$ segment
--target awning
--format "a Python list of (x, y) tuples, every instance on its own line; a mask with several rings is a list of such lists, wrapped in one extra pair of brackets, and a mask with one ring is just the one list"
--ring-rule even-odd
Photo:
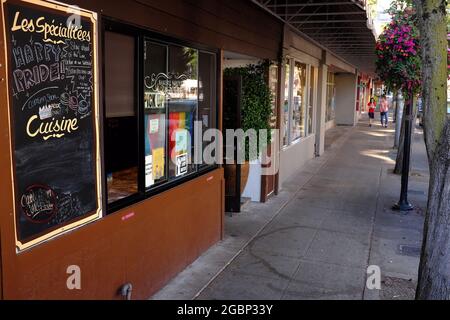
[(369, 8), (366, 0), (318, 0), (251, 0), (283, 21), (304, 36), (315, 42), (334, 54), (358, 68), (361, 72), (373, 75), (375, 74), (375, 48), (376, 38)]

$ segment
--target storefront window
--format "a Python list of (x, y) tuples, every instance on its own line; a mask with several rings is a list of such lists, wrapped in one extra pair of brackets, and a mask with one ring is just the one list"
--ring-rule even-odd
[[(209, 167), (201, 161), (195, 161), (195, 122), (199, 121), (202, 131), (217, 127), (216, 76), (216, 54), (185, 46), (180, 46), (147, 38), (143, 39), (142, 52), (136, 52), (140, 31), (135, 29), (135, 36), (127, 36), (109, 31), (105, 32), (105, 74), (106, 78), (105, 105), (108, 125), (105, 133), (106, 149), (105, 161), (108, 174), (108, 204), (114, 203), (112, 208), (121, 207), (130, 201), (116, 202), (131, 196), (137, 199), (153, 194), (162, 187), (176, 184), (181, 178), (191, 176)], [(137, 71), (137, 65), (142, 65), (142, 71)], [(211, 143), (203, 143), (203, 149)], [(142, 84), (141, 88), (137, 88), (137, 82)]]
[(193, 173), (196, 169), (192, 162), (194, 134), (194, 122), (197, 118), (198, 90), (198, 51), (187, 47), (171, 46), (169, 48), (169, 73), (168, 73), (170, 84), (167, 91), (169, 112), (169, 158), (169, 179), (175, 179), (186, 174)]
[[(216, 74), (216, 64), (215, 55), (210, 53), (199, 51), (199, 85), (198, 108), (198, 121), (201, 121), (202, 125), (202, 133), (209, 129), (217, 127), (216, 121), (217, 117), (216, 112), (216, 88), (215, 84)], [(203, 141), (202, 153), (210, 143), (210, 141)], [(210, 154), (209, 156), (215, 158), (217, 154)], [(201, 167), (205, 166), (204, 162)]]
[(327, 79), (327, 100), (326, 117), (326, 121), (330, 121), (335, 119), (335, 77), (334, 73), (328, 72)]
[(309, 101), (308, 107), (307, 134), (309, 135), (313, 133), (314, 108), (316, 97), (316, 71), (317, 69), (311, 65), (310, 69), (309, 88), (308, 102)]
[(107, 175), (108, 204), (114, 202), (134, 194), (138, 192), (138, 143), (136, 94), (135, 89), (135, 37), (111, 32), (105, 32), (105, 112), (106, 116), (105, 131), (105, 168)]
[(271, 65), (269, 69), (269, 79), (268, 79), (270, 91), (272, 95), (272, 115), (270, 121), (270, 126), (273, 130), (277, 128), (277, 116), (278, 94), (278, 70), (279, 70), (277, 65)]
[(167, 181), (167, 162), (165, 158), (166, 150), (166, 128), (167, 106), (167, 94), (165, 87), (167, 79), (157, 77), (167, 74), (167, 46), (146, 41), (144, 48), (144, 112), (145, 132), (144, 136), (145, 144), (145, 187), (148, 188), (161, 182)]
[(283, 112), (282, 110), (283, 118), (282, 116), (283, 126), (283, 133), (282, 131), (283, 139), (283, 146), (287, 146), (289, 143), (289, 123), (290, 125), (289, 118), (290, 103), (291, 81), (291, 69), (290, 60), (287, 60), (286, 64), (285, 65), (285, 76), (284, 95)]
[(292, 59), (287, 59), (285, 66), (284, 102), (283, 109), (283, 133), (283, 144), (286, 146), (299, 139), (313, 133), (314, 109), (316, 89), (316, 68)]
[(305, 125), (306, 97), (306, 93), (307, 67), (305, 63), (295, 62), (294, 73), (293, 85), (292, 108), (292, 114), (291, 137), (292, 141), (300, 138), (305, 136)]

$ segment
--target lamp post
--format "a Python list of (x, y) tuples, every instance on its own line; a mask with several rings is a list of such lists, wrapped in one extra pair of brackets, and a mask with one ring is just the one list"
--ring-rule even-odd
[(413, 205), (408, 201), (408, 191), (409, 175), (410, 163), (411, 147), (412, 125), (413, 91), (409, 89), (409, 95), (405, 110), (405, 128), (404, 147), (401, 184), (401, 191), (400, 198), (399, 202), (394, 205), (393, 209), (397, 211), (410, 211), (414, 209)]
[(398, 148), (400, 141), (401, 128), (403, 113), (404, 103), (404, 99), (401, 91), (399, 89), (396, 96), (396, 116), (395, 131), (395, 135), (394, 148)]

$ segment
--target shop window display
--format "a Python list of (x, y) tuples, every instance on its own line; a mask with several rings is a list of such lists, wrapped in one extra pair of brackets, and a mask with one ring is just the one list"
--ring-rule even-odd
[[(105, 161), (107, 172), (108, 189), (107, 196), (110, 212), (173, 186), (199, 174), (211, 167), (194, 161), (195, 122), (199, 121), (203, 132), (210, 128), (217, 128), (216, 75), (216, 54), (186, 46), (179, 45), (141, 36), (140, 30), (134, 28), (129, 35), (109, 31), (105, 32), (105, 79), (105, 110), (108, 127), (105, 131)], [(142, 48), (139, 53), (135, 48)], [(203, 148), (209, 145), (204, 143)]]
[(316, 71), (317, 69), (315, 67), (311, 66), (310, 68), (309, 89), (308, 102), (309, 100), (308, 107), (307, 128), (307, 135), (313, 134), (314, 109), (315, 102), (316, 98)]
[(283, 116), (283, 129), (282, 133), (283, 141), (283, 145), (287, 146), (298, 140), (307, 136), (313, 134), (314, 108), (317, 93), (316, 86), (316, 74), (317, 68), (295, 60), (288, 58), (285, 64), (285, 74)]
[(164, 84), (164, 78), (158, 78), (158, 75), (162, 75), (166, 74), (167, 57), (167, 46), (145, 41), (144, 52), (144, 110), (145, 132), (144, 136), (145, 144), (145, 187), (148, 188), (154, 185), (165, 181), (167, 177), (165, 155), (166, 151), (166, 120), (167, 96)]
[(290, 60), (287, 60), (287, 62), (285, 65), (285, 79), (284, 92), (283, 115), (283, 133), (282, 131), (283, 137), (283, 146), (287, 146), (289, 143), (289, 123), (290, 125), (289, 118), (290, 102), (291, 96), (290, 98), (291, 86), (291, 69)]
[(137, 116), (137, 101), (135, 93), (135, 67), (134, 63), (135, 51), (135, 38), (131, 36), (112, 32), (105, 32), (105, 112), (106, 116), (105, 133), (105, 169), (107, 173), (107, 194), (108, 204), (130, 196), (138, 192), (138, 134), (136, 126)]
[(335, 119), (335, 77), (334, 73), (328, 72), (327, 79), (327, 100), (326, 117), (326, 121), (330, 121)]
[[(199, 72), (199, 79), (198, 112), (197, 120), (202, 122), (202, 134), (209, 129), (217, 127), (217, 117), (215, 105), (216, 105), (216, 88), (215, 84), (216, 74), (216, 59), (214, 54), (200, 51), (199, 54), (199, 64), (198, 68)], [(208, 141), (203, 141), (202, 152), (211, 143)], [(204, 167), (208, 165), (204, 163), (199, 166)], [(218, 155), (212, 154), (213, 158)]]
[(306, 74), (307, 65), (299, 62), (295, 62), (294, 71), (293, 89), (292, 106), (292, 114), (291, 137), (292, 140), (296, 140), (300, 138), (305, 136), (305, 121), (306, 89), (306, 82), (307, 78)]
[(190, 48), (177, 46), (169, 46), (169, 78), (171, 82), (167, 90), (169, 114), (169, 156), (171, 160), (169, 163), (169, 175), (170, 179), (175, 179), (186, 174), (194, 172), (196, 168), (192, 161), (194, 132), (194, 122), (197, 118), (198, 98), (198, 51)]

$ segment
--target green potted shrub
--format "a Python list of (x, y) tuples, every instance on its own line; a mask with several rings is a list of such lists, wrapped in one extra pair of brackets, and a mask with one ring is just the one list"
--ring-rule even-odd
[(271, 143), (271, 136), (270, 119), (272, 115), (272, 95), (268, 83), (267, 78), (270, 62), (265, 61), (261, 63), (248, 65), (244, 67), (231, 68), (227, 68), (223, 71), (225, 76), (240, 76), (242, 80), (241, 111), (241, 119), (242, 129), (246, 131), (253, 128), (258, 134), (260, 130), (266, 129), (268, 133), (266, 141), (260, 141), (259, 133), (257, 137), (258, 141), (256, 152), (251, 152), (248, 139), (245, 142), (245, 163), (241, 165), (241, 194), (248, 182), (250, 162), (258, 159), (267, 146)]

